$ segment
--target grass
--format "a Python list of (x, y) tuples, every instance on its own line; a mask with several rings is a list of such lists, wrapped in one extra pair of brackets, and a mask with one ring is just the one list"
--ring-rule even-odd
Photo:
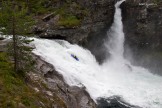
[(63, 26), (69, 28), (77, 27), (81, 25), (81, 22), (85, 19), (83, 18), (89, 14), (89, 13), (88, 9), (84, 9), (86, 8), (80, 6), (80, 5), (75, 2), (70, 1), (64, 4), (58, 9), (55, 10), (55, 14), (60, 16), (60, 18), (58, 22), (58, 26)]
[[(30, 89), (29, 89), (22, 78), (13, 72), (13, 68), (11, 63), (7, 60), (7, 55), (4, 53), (0, 53), (0, 107), (3, 108), (9, 107), (14, 108), (16, 108), (19, 103), (21, 103), (27, 106), (28, 106), (32, 105), (34, 108), (34, 103), (32, 101), (33, 96), (31, 95), (34, 95), (30, 93), (35, 93)], [(27, 97), (26, 99), (22, 97)]]
[(69, 28), (77, 26), (79, 26), (81, 22), (81, 20), (79, 19), (73, 14), (68, 11), (69, 10), (68, 7), (69, 9), (69, 4), (64, 4), (63, 6), (55, 11), (55, 13), (60, 15), (60, 18), (58, 22), (58, 26), (63, 26)]

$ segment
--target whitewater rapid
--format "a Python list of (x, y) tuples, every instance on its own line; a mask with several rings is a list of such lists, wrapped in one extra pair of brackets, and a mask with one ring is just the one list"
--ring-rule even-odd
[[(95, 101), (101, 97), (107, 98), (113, 96), (119, 96), (125, 101), (133, 105), (136, 105), (145, 108), (162, 108), (162, 77), (155, 75), (151, 73), (146, 69), (142, 67), (133, 66), (132, 64), (123, 57), (124, 49), (124, 37), (122, 20), (121, 13), (120, 5), (124, 0), (118, 2), (115, 6), (116, 10), (114, 17), (114, 22), (111, 28), (108, 32), (109, 40), (105, 44), (107, 48), (107, 52), (111, 54), (110, 58), (106, 60), (101, 66), (99, 64), (89, 50), (83, 48), (79, 46), (74, 44), (74, 45), (62, 40), (57, 40), (39, 39), (35, 38), (33, 43), (35, 47), (33, 52), (37, 55), (41, 56), (44, 60), (52, 64), (59, 73), (62, 74), (65, 80), (69, 85), (74, 86), (78, 86), (80, 87), (85, 86), (87, 90), (91, 96)], [(79, 61), (72, 57), (71, 54), (76, 55)]]

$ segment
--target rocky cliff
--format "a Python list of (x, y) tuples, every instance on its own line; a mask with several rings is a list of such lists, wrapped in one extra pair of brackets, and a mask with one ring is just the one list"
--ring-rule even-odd
[(126, 37), (126, 46), (129, 45), (131, 49), (134, 54), (133, 56), (135, 57), (138, 62), (136, 64), (145, 66), (145, 67), (149, 68), (153, 71), (159, 74), (162, 74), (161, 71), (160, 65), (162, 65), (162, 20), (162, 2), (159, 0), (128, 0), (121, 6), (123, 10), (123, 17), (124, 29)]
[[(43, 91), (47, 96), (50, 102), (54, 103), (52, 105), (51, 103), (51, 108), (96, 108), (96, 106), (95, 102), (91, 99), (89, 94), (86, 91), (84, 87), (82, 88), (81, 88), (74, 86), (70, 86), (64, 81), (63, 76), (56, 72), (54, 67), (50, 64), (41, 59), (39, 56), (34, 56), (34, 58), (36, 62), (35, 68), (35, 72), (30, 72), (28, 75), (28, 80), (33, 82), (38, 85), (40, 85), (36, 87), (34, 84), (32, 88), (34, 88), (37, 92), (41, 92)], [(45, 86), (42, 86), (43, 85)]]
[(153, 49), (160, 50), (162, 49), (162, 37), (161, 39), (162, 30), (161, 32), (162, 26), (162, 20), (161, 22), (162, 16), (162, 3), (156, 3), (155, 0), (146, 0), (143, 2), (139, 0), (134, 0), (134, 2), (130, 0), (126, 2), (122, 5), (123, 11), (124, 23), (126, 38), (127, 43), (132, 46), (137, 46), (138, 49), (146, 50), (148, 49), (155, 50)]

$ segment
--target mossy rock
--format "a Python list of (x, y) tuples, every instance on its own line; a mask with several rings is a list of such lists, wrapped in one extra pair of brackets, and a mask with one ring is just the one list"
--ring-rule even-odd
[(68, 16), (60, 18), (59, 22), (58, 20), (58, 25), (61, 26), (63, 26), (69, 28), (79, 26), (81, 22), (77, 17), (72, 15), (68, 15)]

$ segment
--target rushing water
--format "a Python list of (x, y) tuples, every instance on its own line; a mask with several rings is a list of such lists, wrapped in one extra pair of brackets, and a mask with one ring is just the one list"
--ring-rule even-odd
[[(151, 74), (147, 69), (140, 67), (134, 66), (128, 61), (123, 57), (124, 49), (124, 37), (123, 28), (120, 5), (124, 0), (117, 2), (115, 6), (116, 10), (114, 17), (114, 22), (111, 28), (108, 32), (109, 40), (105, 44), (107, 48), (107, 53), (111, 53), (111, 57), (105, 61), (102, 65), (99, 65), (95, 58), (91, 53), (91, 52), (77, 45), (73, 45), (65, 41), (60, 40), (56, 40), (36, 39), (33, 43), (36, 48), (33, 52), (41, 57), (48, 62), (54, 65), (57, 71), (63, 75), (66, 82), (70, 85), (85, 86), (87, 91), (89, 92), (91, 96), (95, 101), (101, 97), (106, 98), (114, 96), (118, 96), (122, 98), (122, 100), (133, 105), (136, 105), (145, 108), (162, 108), (162, 77)], [(78, 62), (75, 58), (71, 56), (72, 54), (76, 56), (79, 60)]]

